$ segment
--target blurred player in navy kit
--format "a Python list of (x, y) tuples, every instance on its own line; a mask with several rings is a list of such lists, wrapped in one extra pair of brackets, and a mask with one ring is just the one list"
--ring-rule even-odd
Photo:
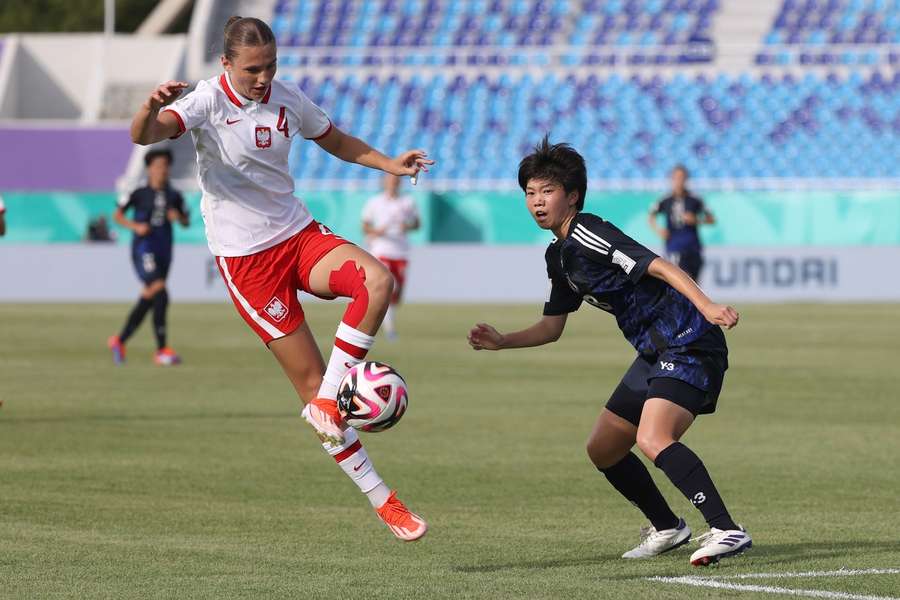
[[(147, 185), (136, 190), (121, 200), (114, 214), (115, 221), (134, 233), (132, 244), (132, 260), (137, 274), (144, 286), (119, 335), (110, 337), (108, 342), (115, 364), (121, 364), (125, 359), (125, 344), (152, 307), (157, 349), (154, 358), (156, 364), (168, 366), (180, 363), (180, 357), (166, 344), (166, 315), (168, 304), (166, 281), (172, 258), (173, 235), (171, 222), (178, 221), (184, 228), (190, 224), (182, 195), (170, 186), (169, 177), (172, 155), (168, 150), (152, 150), (145, 155)], [(131, 220), (125, 214), (129, 209), (134, 211)]]
[[(688, 175), (687, 169), (679, 164), (672, 169), (671, 175), (672, 189), (671, 193), (654, 204), (651, 208), (648, 220), (651, 227), (665, 243), (666, 257), (697, 281), (703, 264), (702, 247), (697, 228), (701, 224), (715, 224), (715, 218), (706, 207), (702, 199), (689, 191), (686, 186)], [(665, 215), (666, 227), (661, 229), (656, 218), (661, 214)]]

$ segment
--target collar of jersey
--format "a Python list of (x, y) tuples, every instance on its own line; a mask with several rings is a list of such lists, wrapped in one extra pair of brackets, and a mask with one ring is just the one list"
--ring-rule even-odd
[[(227, 71), (221, 74), (219, 81), (221, 87), (231, 102), (235, 105), (242, 108), (247, 105), (253, 102), (237, 92), (231, 82)], [(271, 83), (260, 103), (268, 103), (271, 93)]]

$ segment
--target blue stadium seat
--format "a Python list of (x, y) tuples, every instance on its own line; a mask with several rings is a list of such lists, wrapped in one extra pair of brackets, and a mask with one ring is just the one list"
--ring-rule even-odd
[[(519, 158), (547, 131), (556, 140), (567, 140), (583, 151), (596, 176), (632, 179), (664, 176), (673, 163), (682, 162), (699, 177), (900, 177), (900, 93), (900, 75), (875, 73), (866, 77), (859, 75), (762, 76), (676, 77), (564, 76), (523, 77), (451, 76), (376, 77), (304, 78), (298, 84), (329, 112), (334, 121), (391, 153), (419, 145), (428, 148), (439, 162), (436, 177), (474, 180), (512, 177)], [(291, 162), (292, 174), (299, 179), (355, 179), (376, 177), (376, 173), (329, 158), (309, 144), (298, 140)]]

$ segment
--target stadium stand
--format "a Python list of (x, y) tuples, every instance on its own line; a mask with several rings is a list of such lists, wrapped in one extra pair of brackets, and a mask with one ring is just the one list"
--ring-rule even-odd
[[(607, 179), (660, 178), (678, 161), (702, 178), (813, 177), (886, 177), (896, 173), (896, 152), (870, 152), (873, 147), (895, 148), (900, 126), (896, 97), (900, 87), (900, 73), (886, 79), (877, 72), (867, 79), (855, 74), (845, 78), (808, 74), (802, 78), (761, 76), (676, 77), (556, 76), (510, 78), (414, 76), (405, 81), (395, 77), (303, 78), (299, 83), (317, 102), (330, 107), (332, 117), (382, 147), (394, 150), (414, 145), (431, 148), (441, 162), (442, 178), (483, 180), (497, 177), (495, 164), (513, 169), (521, 156), (545, 130), (584, 150), (596, 176)], [(331, 179), (354, 178), (361, 174), (350, 165), (332, 160), (307, 143), (296, 146), (292, 173), (299, 179), (322, 177)]]
[[(511, 170), (525, 150), (546, 130), (584, 150), (598, 179), (620, 181), (660, 180), (675, 161), (686, 164), (698, 178), (726, 180), (896, 177), (900, 115), (897, 98), (900, 74), (862, 68), (889, 62), (900, 29), (899, 0), (787, 0), (774, 7), (772, 21), (742, 51), (748, 57), (742, 70), (717, 70), (716, 51), (736, 40), (716, 40), (715, 20), (728, 8), (718, 0), (663, 0), (573, 1), (475, 0), (455, 3), (436, 0), (378, 0), (361, 4), (348, 0), (277, 0), (270, 18), (281, 47), (279, 60), (285, 74), (328, 110), (336, 121), (390, 151), (411, 145), (429, 147), (441, 163), (441, 178), (478, 183), (497, 178), (497, 164)], [(377, 177), (331, 159), (306, 144), (298, 143), (292, 165), (297, 179), (342, 181)], [(859, 46), (851, 52), (840, 50), (850, 42)], [(800, 71), (778, 68), (795, 62)]]
[(900, 64), (900, 0), (785, 0), (764, 40), (765, 48), (756, 55), (756, 64), (788, 64), (795, 61), (805, 65), (869, 65), (883, 63), (894, 65)]
[[(296, 84), (328, 111), (336, 123), (389, 151), (415, 146), (428, 148), (441, 164), (430, 180), (442, 189), (489, 187), (491, 181), (507, 181), (523, 152), (546, 132), (579, 146), (592, 163), (591, 173), (600, 185), (656, 188), (672, 163), (687, 164), (697, 179), (735, 187), (776, 188), (783, 182), (834, 180), (898, 181), (900, 165), (890, 158), (900, 155), (900, 0), (788, 0), (747, 3), (718, 0), (342, 0), (269, 0), (258, 4), (236, 0), (198, 1), (185, 62), (192, 65), (184, 75), (192, 82), (217, 73), (221, 26), (228, 15), (256, 6), (256, 14), (271, 23), (279, 41), (279, 77)], [(0, 99), (0, 118), (53, 119), (55, 129), (66, 129), (65, 118), (79, 131), (105, 120), (123, 127), (153, 80), (175, 77), (182, 51), (174, 49), (163, 74), (134, 69), (118, 46), (106, 59), (108, 75), (97, 93), (82, 99), (74, 90), (74, 71), (60, 67), (70, 39), (55, 41), (35, 37), (12, 42), (19, 57), (7, 77), (26, 68), (31, 55), (60, 70), (50, 79), (66, 83), (65, 95), (35, 75)], [(307, 187), (370, 185), (377, 174), (339, 162), (298, 139), (292, 158), (292, 174)], [(186, 137), (175, 143), (177, 178), (183, 187), (196, 185), (191, 144)], [(127, 180), (141, 176), (139, 151), (129, 161)], [(42, 103), (50, 94), (71, 102)], [(8, 167), (12, 182), (22, 169)], [(0, 39), (0, 53), (11, 44)], [(85, 130), (67, 138), (93, 135)]]

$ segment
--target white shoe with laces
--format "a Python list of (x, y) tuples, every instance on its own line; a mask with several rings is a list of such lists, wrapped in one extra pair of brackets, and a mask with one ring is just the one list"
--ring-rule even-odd
[(695, 538), (700, 544), (700, 548), (692, 554), (690, 561), (693, 566), (706, 566), (717, 563), (721, 559), (739, 554), (752, 547), (752, 540), (749, 534), (739, 525), (737, 530), (723, 530), (711, 527), (710, 531)]
[(683, 519), (679, 518), (677, 527), (658, 531), (653, 526), (641, 528), (641, 542), (637, 547), (623, 554), (622, 558), (634, 559), (649, 558), (669, 551), (688, 543), (692, 532)]

